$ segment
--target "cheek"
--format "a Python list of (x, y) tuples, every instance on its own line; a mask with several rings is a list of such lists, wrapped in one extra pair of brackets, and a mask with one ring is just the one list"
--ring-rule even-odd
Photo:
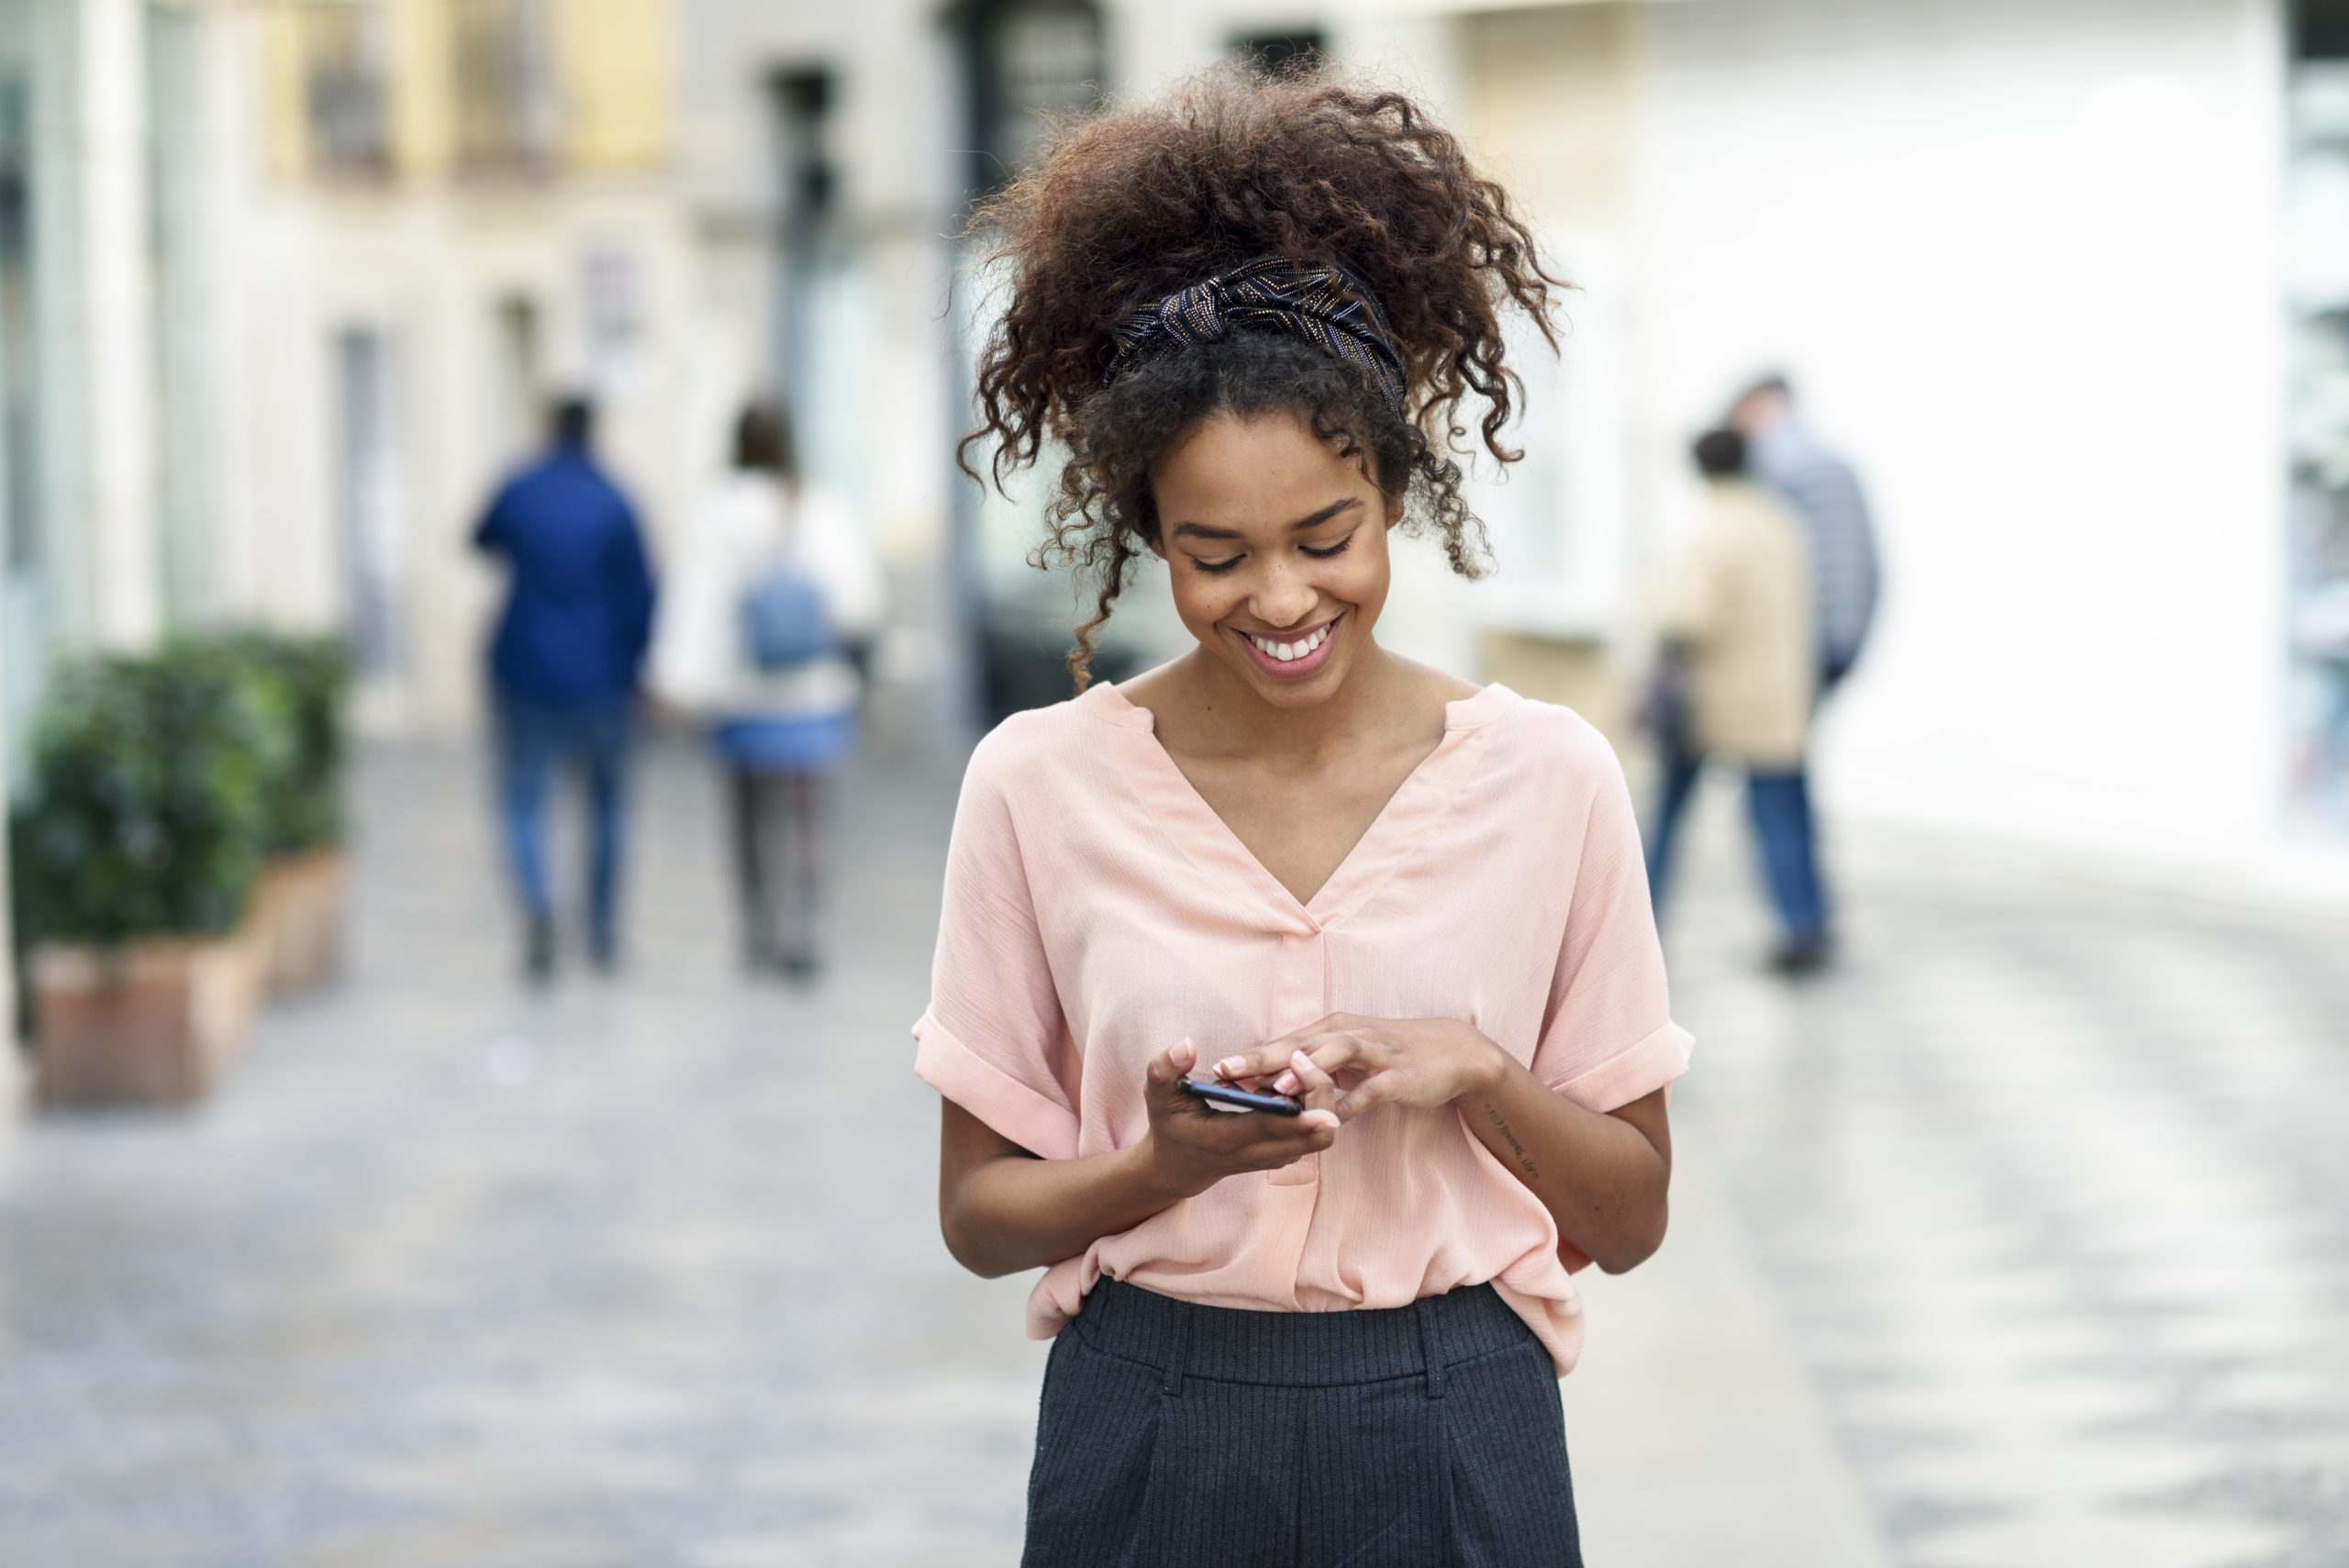
[(1382, 606), (1391, 582), (1391, 564), (1387, 534), (1382, 528), (1335, 562), (1342, 570), (1329, 579), (1327, 591), (1370, 612)]
[(1179, 561), (1169, 563), (1170, 579), (1176, 613), (1186, 625), (1196, 631), (1211, 627), (1232, 612), (1242, 595), (1231, 580), (1203, 573)]

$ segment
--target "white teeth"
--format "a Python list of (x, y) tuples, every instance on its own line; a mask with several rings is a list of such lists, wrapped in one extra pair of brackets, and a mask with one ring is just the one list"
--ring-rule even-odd
[(1268, 657), (1283, 662), (1294, 662), (1313, 652), (1328, 639), (1332, 627), (1325, 625), (1303, 639), (1288, 642), (1278, 642), (1249, 633), (1252, 643)]

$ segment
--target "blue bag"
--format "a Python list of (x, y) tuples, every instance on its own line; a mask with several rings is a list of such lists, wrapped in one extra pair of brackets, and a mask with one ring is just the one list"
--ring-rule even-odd
[(857, 715), (850, 709), (834, 713), (789, 717), (768, 717), (723, 720), (714, 727), (712, 738), (719, 753), (730, 766), (754, 771), (812, 773), (829, 773), (838, 766), (855, 740)]
[(823, 588), (793, 564), (780, 563), (769, 569), (746, 593), (740, 606), (743, 635), (752, 662), (762, 671), (776, 672), (802, 665), (832, 652), (836, 646)]

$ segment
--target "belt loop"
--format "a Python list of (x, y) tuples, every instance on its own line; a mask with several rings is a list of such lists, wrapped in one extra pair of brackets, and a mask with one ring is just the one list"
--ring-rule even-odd
[(1423, 1363), (1423, 1371), (1428, 1398), (1432, 1400), (1444, 1398), (1444, 1362), (1442, 1353), (1442, 1342), (1436, 1321), (1436, 1297), (1421, 1297), (1414, 1303)]
[(1163, 1392), (1169, 1398), (1182, 1397), (1186, 1368), (1197, 1310), (1192, 1304), (1177, 1302), (1174, 1304), (1176, 1314), (1176, 1324), (1168, 1349), (1168, 1363), (1165, 1369)]

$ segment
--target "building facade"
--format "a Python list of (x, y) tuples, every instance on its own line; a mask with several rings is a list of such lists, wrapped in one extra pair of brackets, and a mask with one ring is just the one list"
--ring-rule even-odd
[(173, 628), (239, 621), (350, 632), (362, 668), (362, 717), (372, 728), (411, 730), (462, 727), (478, 707), (477, 644), (495, 582), (465, 548), (472, 523), (496, 478), (535, 446), (548, 396), (586, 390), (603, 408), (603, 448), (656, 523), (674, 514), (686, 469), (693, 231), (673, 180), (674, 26), (661, 0), (14, 0), (0, 11), (0, 490), (5, 508), (9, 731), (18, 742), (52, 662), (93, 649), (144, 647)]
[[(13, 727), (57, 651), (139, 642), (174, 624), (233, 617), (351, 628), (367, 663), (369, 721), (408, 729), (466, 725), (492, 581), (463, 549), (471, 517), (556, 387), (592, 386), (609, 412), (607, 451), (661, 536), (709, 469), (740, 401), (776, 391), (793, 406), (809, 473), (852, 495), (891, 567), (896, 607), (881, 673), (937, 697), (931, 728), (952, 734), (1048, 691), (1068, 597), (1024, 566), (1038, 506), (980, 493), (952, 468), (991, 284), (960, 232), (971, 203), (1030, 155), (1043, 116), (1152, 86), (1219, 58), (1320, 52), (1420, 91), (1511, 186), (1577, 290), (1563, 362), (1528, 351), (1527, 462), (1478, 490), (1500, 569), (1474, 586), (1408, 553), (1386, 628), (1407, 652), (1577, 704), (1614, 728), (1639, 655), (1636, 593), (1691, 507), (1684, 447), (1757, 372), (1788, 373), (1818, 428), (1858, 463), (1876, 502), (1887, 581), (1878, 634), (1820, 737), (1820, 784), (1837, 814), (2145, 872), (2349, 894), (2349, 639), (2343, 636), (2337, 342), (2349, 229), (2338, 72), (2349, 41), (2332, 0), (1613, 0), (1540, 6), (1383, 0), (1145, 6), (1130, 0), (871, 0), (860, 6), (651, 0), (14, 0), (0, 9), (0, 495), (6, 497), (5, 649)], [(1116, 630), (1130, 662), (1180, 646), (1145, 584)]]
[[(1576, 283), (1563, 366), (1529, 355), (1528, 463), (1482, 494), (1500, 572), (1472, 588), (1415, 557), (1388, 623), (1399, 645), (1464, 671), (1574, 700), (1613, 726), (1637, 651), (1636, 592), (1692, 505), (1684, 448), (1757, 373), (1787, 373), (1818, 428), (1858, 462), (1875, 498), (1887, 585), (1876, 638), (1822, 731), (1819, 776), (1836, 813), (2155, 877), (2349, 895), (2339, 803), (2344, 783), (2337, 566), (2288, 446), (2288, 318), (2281, 289), (2288, 98), (2310, 145), (2341, 146), (2318, 122), (2301, 12), (2265, 0), (1719, 0), (1505, 6), (1340, 0), (1318, 7), (1029, 3), (745, 8), (686, 0), (685, 164), (697, 204), (747, 239), (785, 213), (783, 172), (743, 172), (778, 147), (776, 72), (826, 82), (819, 128), (832, 263), (858, 313), (802, 395), (831, 406), (831, 457), (907, 556), (961, 549), (964, 601), (1018, 630), (1069, 613), (1021, 564), (1037, 510), (959, 485), (941, 457), (961, 414), (987, 285), (951, 239), (968, 197), (1016, 165), (1040, 113), (1069, 105), (1073, 79), (1130, 93), (1248, 48), (1307, 46), (1403, 81), (1435, 100), (1512, 187)], [(1139, 655), (1175, 646), (1141, 594), (1126, 630)]]

